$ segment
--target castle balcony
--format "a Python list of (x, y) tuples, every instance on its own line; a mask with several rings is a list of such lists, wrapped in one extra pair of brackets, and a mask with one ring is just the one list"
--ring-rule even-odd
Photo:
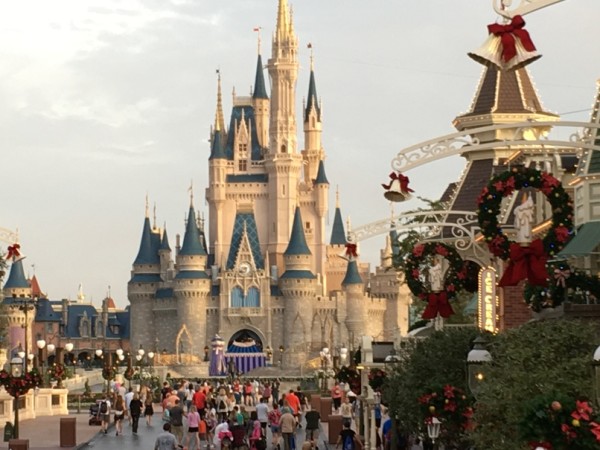
[(228, 308), (224, 311), (226, 316), (253, 316), (253, 317), (266, 315), (266, 311), (259, 307), (240, 307), (238, 308)]

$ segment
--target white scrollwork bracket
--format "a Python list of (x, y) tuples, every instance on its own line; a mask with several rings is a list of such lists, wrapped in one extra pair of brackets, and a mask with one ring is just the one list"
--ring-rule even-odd
[(513, 0), (492, 0), (493, 6), (496, 13), (509, 20), (518, 15), (524, 16), (525, 15), (535, 11), (559, 2), (564, 0), (517, 0), (517, 4), (513, 9)]

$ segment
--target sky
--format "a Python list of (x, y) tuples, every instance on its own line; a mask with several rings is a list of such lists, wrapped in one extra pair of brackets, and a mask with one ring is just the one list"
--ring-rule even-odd
[[(0, 229), (18, 230), (26, 273), (35, 274), (50, 299), (76, 298), (80, 283), (87, 299), (98, 305), (109, 291), (119, 307), (127, 306), (126, 286), (141, 237), (147, 195), (154, 206), (159, 227), (166, 223), (173, 247), (176, 233), (183, 234), (191, 181), (194, 185), (196, 209), (205, 213), (204, 190), (208, 180), (209, 131), (214, 119), (216, 96), (216, 68), (222, 73), (226, 117), (230, 114), (232, 90), (247, 96), (254, 81), (257, 47), (256, 26), (263, 29), (263, 61), (270, 57), (270, 36), (275, 26), (277, 0), (23, 0), (0, 3), (0, 152), (3, 164), (3, 188), (0, 192)], [(381, 183), (387, 182), (392, 158), (403, 148), (453, 132), (452, 119), (469, 108), (483, 68), (465, 55), (484, 43), (488, 24), (497, 20), (490, 0), (304, 0), (292, 2), (299, 47), (298, 109), (308, 91), (309, 41), (313, 45), (317, 90), (323, 102), (323, 136), (332, 207), (339, 188), (342, 213), (356, 227), (389, 217), (391, 206), (383, 197)], [(546, 109), (563, 115), (565, 120), (588, 120), (600, 72), (600, 2), (596, 0), (567, 0), (526, 16), (527, 28), (543, 58), (528, 67)], [(439, 198), (447, 184), (459, 178), (465, 163), (460, 157), (452, 157), (406, 172), (417, 195), (431, 199)], [(361, 243), (361, 259), (376, 263), (383, 236)], [(396, 213), (421, 206), (416, 199), (394, 207)], [(1, 251), (12, 242), (0, 242)]]

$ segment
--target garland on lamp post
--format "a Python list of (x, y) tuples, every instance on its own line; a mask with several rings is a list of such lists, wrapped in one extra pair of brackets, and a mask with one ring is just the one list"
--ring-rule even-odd
[(19, 377), (14, 376), (5, 370), (0, 370), (0, 385), (4, 387), (7, 393), (13, 397), (17, 398), (26, 394), (31, 389), (39, 387), (42, 382), (42, 378), (38, 370), (35, 368)]
[(381, 392), (387, 378), (387, 374), (384, 370), (377, 368), (371, 368), (368, 375), (368, 382), (370, 387), (376, 392)]
[(50, 379), (57, 381), (57, 388), (62, 388), (62, 382), (66, 377), (66, 373), (64, 365), (60, 363), (55, 363), (52, 367), (48, 368), (47, 373)]
[(115, 378), (117, 371), (115, 367), (113, 366), (104, 366), (102, 372), (102, 376), (104, 380), (109, 381), (113, 380)]

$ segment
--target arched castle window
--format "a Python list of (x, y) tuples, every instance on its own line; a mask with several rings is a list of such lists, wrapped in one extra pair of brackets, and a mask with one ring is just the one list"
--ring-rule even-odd
[(79, 333), (81, 337), (90, 337), (91, 330), (90, 324), (91, 326), (90, 321), (85, 311), (83, 315), (80, 319), (79, 324)]
[(232, 289), (231, 294), (230, 304), (232, 308), (238, 308), (243, 306), (243, 303), (244, 297), (242, 289), (238, 286), (237, 286)]
[(96, 325), (96, 336), (99, 337), (104, 337), (104, 325), (102, 321), (101, 320), (97, 320)]
[(255, 287), (250, 287), (246, 296), (246, 305), (244, 306), (251, 307), (260, 307), (260, 294), (259, 290)]

